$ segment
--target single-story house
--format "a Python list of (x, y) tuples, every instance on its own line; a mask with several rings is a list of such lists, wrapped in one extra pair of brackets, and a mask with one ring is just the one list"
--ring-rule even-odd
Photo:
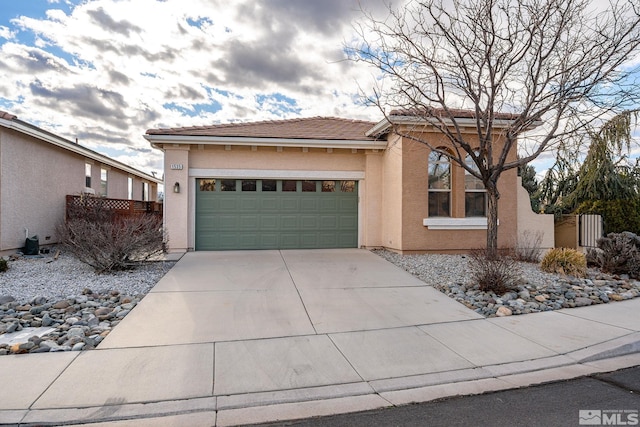
[[(287, 120), (148, 130), (144, 136), (153, 146), (164, 151), (165, 189), (164, 215), (170, 251), (301, 248), (382, 247), (402, 253), (433, 252), (463, 252), (486, 245), (486, 197), (481, 183), (445, 157), (435, 155), (423, 144), (395, 135), (390, 121), (373, 122), (327, 117), (312, 117)], [(525, 191), (519, 184), (516, 170), (509, 170), (500, 179), (499, 226), (499, 246), (512, 247), (518, 234), (527, 228), (544, 232), (543, 247), (553, 247), (553, 218), (533, 214)], [(434, 140), (445, 139), (429, 123), (423, 123), (418, 130)], [(407, 129), (415, 129), (416, 117), (391, 116), (397, 125), (406, 119)], [(473, 119), (465, 112), (458, 122), (468, 121), (469, 127), (462, 129), (473, 137)]]
[(40, 244), (56, 243), (56, 227), (65, 219), (66, 195), (90, 194), (117, 199), (156, 201), (159, 186), (162, 180), (21, 120), (14, 115), (0, 110), (0, 253), (24, 247), (26, 234), (39, 236)]

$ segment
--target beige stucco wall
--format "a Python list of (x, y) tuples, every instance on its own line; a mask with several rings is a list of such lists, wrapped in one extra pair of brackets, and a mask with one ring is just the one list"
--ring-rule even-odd
[[(283, 171), (281, 176), (271, 178), (318, 179), (315, 171), (336, 172), (335, 179), (342, 179), (340, 172), (361, 174), (364, 178), (367, 164), (373, 168), (381, 169), (381, 161), (376, 159), (375, 152), (369, 161), (364, 150), (338, 149), (329, 150), (325, 149), (293, 147), (266, 147), (202, 145), (180, 145), (166, 144), (163, 148), (165, 152), (165, 228), (167, 232), (169, 251), (180, 252), (194, 249), (195, 233), (195, 189), (196, 179), (200, 177), (224, 177), (225, 172), (236, 174), (238, 170), (245, 171), (244, 178), (262, 178), (260, 170)], [(360, 246), (380, 246), (380, 225), (376, 224), (375, 213), (368, 219), (368, 212), (380, 211), (381, 198), (373, 194), (369, 197), (368, 192), (379, 184), (379, 179), (372, 175), (371, 182), (359, 177), (359, 216), (361, 220), (369, 221), (367, 225), (360, 223)], [(179, 194), (173, 193), (174, 182), (179, 182), (182, 190)], [(170, 165), (182, 165), (182, 170), (172, 169)], [(376, 155), (381, 158), (382, 153)]]
[(402, 173), (403, 161), (402, 151), (403, 145), (402, 139), (394, 135), (390, 139), (386, 150), (383, 157), (383, 177), (382, 196), (383, 204), (382, 213), (382, 246), (390, 249), (399, 251), (403, 246), (402, 236), (403, 218), (403, 175)]
[[(85, 162), (92, 162), (92, 187), (98, 195), (100, 191), (100, 163), (86, 159), (85, 157), (13, 130), (0, 127), (0, 252), (23, 248), (25, 239), (25, 229), (29, 230), (29, 236), (37, 234), (41, 245), (57, 242), (56, 226), (65, 219), (65, 195), (81, 194), (85, 188)], [(111, 166), (108, 177), (109, 198), (127, 198), (127, 174)], [(141, 198), (134, 192), (135, 199)], [(152, 183), (152, 187), (157, 187), (157, 183)], [(140, 178), (135, 178), (140, 183)]]
[[(264, 178), (264, 171), (269, 171), (271, 179), (319, 179), (336, 172), (335, 179), (341, 179), (340, 173), (359, 173), (359, 247), (384, 247), (401, 252), (462, 252), (486, 246), (486, 230), (433, 230), (423, 225), (423, 220), (428, 217), (428, 148), (424, 145), (392, 135), (386, 150), (321, 149), (294, 147), (265, 147), (261, 146), (165, 144), (165, 224), (168, 234), (169, 251), (182, 251), (193, 250), (195, 237), (195, 186), (197, 178)], [(501, 198), (499, 204), (499, 246), (512, 247), (518, 234), (518, 209), (517, 174), (515, 169), (502, 174), (499, 184)], [(464, 169), (453, 165), (453, 189), (452, 218), (465, 218), (464, 185)], [(180, 182), (181, 192), (177, 194), (171, 191), (175, 182)], [(170, 165), (182, 165), (182, 170), (172, 169)], [(433, 138), (443, 138), (439, 134), (432, 132)]]
[(85, 181), (84, 158), (77, 156), (71, 156), (60, 149), (10, 130), (0, 130), (0, 149), (2, 153), (0, 167), (0, 184), (2, 191), (0, 202), (0, 228), (2, 232), (0, 244), (0, 250), (18, 249), (24, 246), (26, 228), (30, 236), (38, 234), (41, 245), (57, 241), (55, 229), (65, 216), (65, 195), (79, 193), (83, 190)]
[[(435, 252), (464, 253), (470, 249), (486, 247), (486, 229), (434, 230), (423, 225), (423, 220), (428, 218), (428, 156), (430, 151), (426, 145), (406, 138), (402, 143), (402, 230), (401, 246), (389, 246), (390, 249), (399, 250), (404, 253)], [(498, 230), (498, 247), (511, 247), (514, 243), (514, 236), (517, 236), (517, 197), (516, 186), (517, 172), (513, 170), (502, 173), (499, 181), (498, 188), (501, 195), (498, 208), (499, 225)], [(452, 163), (452, 185), (451, 218), (465, 218), (464, 181), (464, 169)], [(433, 138), (434, 145), (446, 146), (447, 142), (440, 133), (433, 132), (421, 135), (421, 137)]]
[[(188, 176), (190, 156), (190, 147), (186, 145), (172, 147), (165, 147), (165, 157), (164, 166), (165, 174), (164, 225), (167, 235), (167, 249), (172, 252), (182, 252), (194, 248), (191, 242), (191, 230), (194, 226), (193, 219), (190, 214), (190, 207), (195, 208), (195, 182)], [(176, 182), (180, 185), (180, 193), (175, 193), (173, 189)], [(172, 169), (170, 165), (182, 165), (182, 169)]]
[(200, 148), (196, 146), (191, 149), (189, 168), (251, 169), (294, 170), (337, 170), (364, 171), (365, 165), (365, 158), (363, 149), (354, 154), (351, 150), (335, 149), (331, 152), (327, 152), (327, 149), (310, 148), (306, 150), (296, 147), (284, 147), (278, 152), (276, 147), (258, 147), (252, 148), (248, 146), (232, 146), (230, 150), (222, 146), (204, 146)]
[(540, 244), (540, 248), (545, 251), (555, 246), (554, 240), (555, 236), (554, 227), (554, 215), (550, 214), (539, 214), (534, 212), (531, 208), (529, 193), (522, 185), (521, 177), (517, 177), (517, 184), (518, 210), (517, 220), (518, 224), (518, 247), (528, 247), (532, 243), (531, 239), (540, 234), (542, 239)]
[(359, 213), (359, 220), (361, 239), (361, 246), (366, 247), (383, 247), (383, 209), (384, 205), (383, 198), (383, 190), (384, 185), (383, 176), (383, 152), (379, 151), (367, 151), (365, 155), (365, 179), (360, 183), (361, 187), (361, 204), (364, 208)]

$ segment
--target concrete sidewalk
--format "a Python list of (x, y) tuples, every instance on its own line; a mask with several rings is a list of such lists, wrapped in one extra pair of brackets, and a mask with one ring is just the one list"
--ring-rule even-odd
[(98, 350), (75, 353), (51, 353), (0, 357), (0, 424), (50, 424), (131, 425), (234, 425), (372, 409), (459, 395), (506, 389), (640, 365), (640, 299), (580, 308), (501, 318), (486, 319), (367, 250), (188, 252), (100, 345)]

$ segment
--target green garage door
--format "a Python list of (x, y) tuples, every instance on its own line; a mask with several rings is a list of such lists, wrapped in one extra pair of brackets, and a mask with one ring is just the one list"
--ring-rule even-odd
[(196, 250), (274, 249), (331, 248), (348, 248), (357, 247), (357, 209), (358, 201), (356, 181), (252, 180), (198, 179), (196, 189)]

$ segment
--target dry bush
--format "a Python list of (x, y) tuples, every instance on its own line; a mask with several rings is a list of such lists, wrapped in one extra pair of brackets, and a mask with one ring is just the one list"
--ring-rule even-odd
[(494, 258), (489, 257), (485, 249), (478, 249), (471, 251), (468, 265), (471, 278), (474, 284), (478, 284), (480, 291), (493, 292), (497, 295), (502, 295), (507, 292), (516, 288), (522, 281), (521, 271), (517, 261), (512, 258), (508, 253), (502, 253)]
[(156, 215), (144, 214), (129, 216), (123, 216), (105, 209), (93, 209), (74, 208), (69, 214), (66, 222), (58, 227), (58, 232), (62, 247), (72, 253), (81, 261), (91, 266), (99, 273), (128, 269), (136, 263), (147, 260), (151, 257), (162, 252), (164, 247), (164, 239), (162, 227), (162, 218)]
[(525, 231), (521, 233), (514, 247), (512, 256), (515, 260), (523, 262), (536, 263), (540, 262), (541, 252), (542, 254), (541, 245), (544, 234), (540, 231), (525, 230)]
[(542, 261), (540, 266), (543, 271), (547, 272), (574, 276), (575, 277), (585, 277), (587, 264), (585, 255), (582, 253), (574, 249), (564, 248), (554, 248), (546, 253)]
[(587, 253), (587, 260), (589, 265), (593, 265), (608, 273), (615, 274), (627, 274), (633, 278), (640, 278), (640, 237), (630, 232), (623, 232), (621, 233), (610, 233), (605, 237), (598, 239), (598, 249), (589, 249)]

